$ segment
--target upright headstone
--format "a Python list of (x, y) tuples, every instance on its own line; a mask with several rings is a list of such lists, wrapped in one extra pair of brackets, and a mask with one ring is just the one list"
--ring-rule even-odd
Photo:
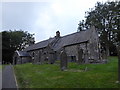
[(49, 55), (50, 59), (49, 63), (52, 64), (54, 64), (55, 58), (54, 57), (54, 53), (50, 53)]
[(84, 60), (86, 64), (89, 63), (88, 53), (87, 50), (85, 51)]
[(78, 64), (80, 64), (84, 61), (82, 59), (83, 53), (83, 49), (78, 49)]
[(103, 59), (106, 60), (107, 59), (107, 55), (104, 49), (103, 54)]
[(64, 49), (62, 52), (61, 50), (60, 59), (60, 67), (63, 72), (66, 68), (67, 70), (67, 55)]

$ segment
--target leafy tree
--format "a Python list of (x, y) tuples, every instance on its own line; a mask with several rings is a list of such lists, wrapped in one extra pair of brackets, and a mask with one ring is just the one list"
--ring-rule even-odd
[(15, 31), (10, 30), (8, 31), (3, 31), (2, 34), (2, 58), (4, 62), (11, 62), (12, 64), (12, 59), (13, 55), (16, 50), (22, 50), (26, 47), (32, 44), (34, 44), (35, 40), (34, 42), (34, 38), (33, 35), (35, 34), (31, 34), (25, 31), (19, 30), (20, 31), (13, 30)]
[(82, 29), (86, 29), (90, 27), (91, 26), (95, 26), (95, 28), (97, 28), (100, 38), (101, 45), (106, 48), (106, 50), (109, 56), (109, 51), (110, 49), (114, 51), (116, 48), (116, 50), (118, 54), (118, 79), (120, 83), (120, 1), (112, 1), (110, 2), (103, 3), (97, 2), (97, 3), (95, 7), (89, 11), (86, 12), (86, 17), (85, 15), (86, 20), (83, 22), (84, 21), (80, 21), (78, 28), (78, 31), (81, 31)]
[(95, 28), (97, 28), (100, 38), (101, 45), (104, 47), (105, 47), (106, 50), (108, 55), (109, 55), (109, 50), (113, 51), (112, 50), (114, 49), (111, 50), (111, 46), (113, 48), (115, 49), (115, 45), (116, 46), (114, 42), (116, 41), (115, 38), (117, 34), (117, 38), (120, 38), (120, 36), (118, 32), (120, 32), (120, 27), (119, 23), (120, 19), (120, 8), (119, 10), (120, 5), (120, 1), (114, 1), (116, 2), (111, 1), (113, 2), (107, 2), (103, 4), (104, 3), (98, 2), (96, 3), (95, 7), (86, 12), (86, 17), (85, 15), (86, 20), (84, 22), (83, 20), (79, 22), (81, 23), (77, 24), (79, 25), (78, 27), (78, 31), (80, 31), (84, 29), (90, 28), (90, 26), (95, 26)]

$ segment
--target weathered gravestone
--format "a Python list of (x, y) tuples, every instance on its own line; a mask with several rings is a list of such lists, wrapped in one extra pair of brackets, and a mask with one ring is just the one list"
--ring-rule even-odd
[(89, 63), (88, 54), (86, 49), (85, 53), (86, 52), (84, 56), (84, 60), (86, 64)]
[(107, 55), (105, 50), (103, 50), (102, 55), (102, 60), (103, 58), (102, 63), (107, 63)]
[(107, 55), (105, 51), (103, 51), (103, 59), (107, 60), (105, 59), (107, 59)]
[(60, 67), (63, 72), (66, 68), (67, 70), (67, 55), (64, 49), (62, 52), (61, 50), (60, 59)]
[(78, 47), (78, 64), (80, 64), (84, 61), (82, 59), (83, 53), (83, 49), (79, 49)]
[(50, 52), (49, 55), (49, 64), (53, 64), (55, 60), (54, 56), (54, 52)]
[(41, 57), (40, 64), (44, 64), (45, 63), (45, 59), (46, 57), (44, 53), (45, 52), (41, 52)]

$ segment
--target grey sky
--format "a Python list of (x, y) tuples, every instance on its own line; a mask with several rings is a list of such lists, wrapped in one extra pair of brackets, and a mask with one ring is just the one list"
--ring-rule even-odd
[[(35, 38), (36, 42), (44, 40), (50, 38), (48, 37), (53, 37), (55, 36), (55, 32), (58, 30), (60, 31), (62, 36), (65, 35), (72, 33), (77, 31), (78, 24), (80, 20), (84, 19), (85, 11), (88, 11), (89, 9), (94, 7), (96, 2), (99, 1), (103, 1), (103, 0), (52, 0), (53, 1), (41, 2), (2, 2), (2, 25), (1, 23), (2, 27), (1, 30), (7, 30), (11, 29), (12, 30), (17, 29), (17, 30), (21, 29), (35, 34)], [(1, 8), (1, 4), (0, 3), (0, 8)], [(107, 1), (108, 0), (104, 0), (105, 3), (105, 1)], [(0, 10), (1, 13), (1, 9)]]

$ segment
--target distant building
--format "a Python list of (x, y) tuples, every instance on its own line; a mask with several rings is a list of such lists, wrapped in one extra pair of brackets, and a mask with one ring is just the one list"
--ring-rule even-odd
[(20, 64), (24, 63), (31, 62), (31, 56), (29, 55), (30, 54), (25, 51), (15, 51), (13, 58), (14, 65), (15, 64)]
[(82, 55), (80, 55), (82, 59), (82, 63), (88, 63), (93, 62), (100, 61), (102, 60), (102, 56), (100, 48), (101, 47), (100, 44), (98, 34), (94, 27), (90, 28), (90, 29), (74, 33), (64, 36), (60, 36), (60, 32), (58, 31), (56, 32), (56, 36), (52, 38), (50, 38), (46, 40), (39, 42), (30, 46), (26, 48), (22, 51), (17, 51), (13, 58), (14, 62), (14, 64), (21, 63), (29, 62), (30, 61), (37, 64), (45, 63), (46, 62), (51, 64), (55, 62), (56, 60), (60, 60), (60, 53), (63, 49), (66, 51), (68, 59), (68, 61), (75, 61), (77, 62), (79, 58), (78, 54), (78, 50), (81, 50), (83, 52)]

